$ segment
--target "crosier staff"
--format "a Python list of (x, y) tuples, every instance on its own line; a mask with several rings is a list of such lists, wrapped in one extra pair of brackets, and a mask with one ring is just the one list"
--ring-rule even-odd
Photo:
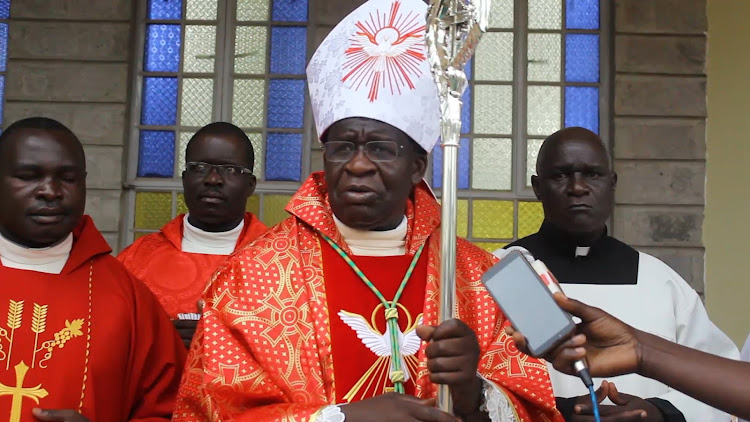
[[(488, 27), (491, 0), (431, 0), (427, 16), (426, 41), (430, 65), (439, 93), (441, 109), (441, 145), (443, 149), (443, 167), (441, 225), (441, 272), (439, 322), (441, 323), (454, 317), (455, 300), (456, 245), (457, 164), (461, 125), (461, 98), (467, 84), (467, 80), (464, 67), (474, 53), (481, 37)], [(448, 385), (438, 385), (438, 407), (445, 412), (452, 412), (452, 403)]]

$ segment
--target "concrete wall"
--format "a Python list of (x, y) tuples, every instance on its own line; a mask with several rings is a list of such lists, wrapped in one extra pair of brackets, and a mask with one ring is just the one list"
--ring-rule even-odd
[(750, 316), (747, 305), (750, 300), (750, 281), (744, 271), (749, 248), (750, 230), (747, 220), (750, 210), (747, 182), (750, 178), (750, 92), (750, 80), (747, 73), (750, 68), (750, 51), (747, 46), (750, 34), (747, 18), (750, 14), (750, 0), (709, 0), (708, 5), (709, 33), (708, 84), (708, 164), (706, 220), (704, 226), (704, 236), (706, 252), (707, 305), (712, 319), (739, 344), (743, 344), (750, 331)]
[(52, 117), (69, 126), (80, 138), (84, 145), (87, 157), (88, 179), (87, 209), (111, 245), (117, 245), (121, 189), (129, 79), (129, 60), (132, 53), (131, 42), (131, 20), (134, 2), (126, 0), (24, 0), (12, 2), (9, 32), (5, 117), (5, 125), (21, 118), (37, 115)]
[(707, 23), (704, 0), (615, 0), (615, 11), (614, 156), (619, 179), (614, 220), (615, 236), (639, 249), (661, 258), (685, 278), (699, 293), (703, 292), (704, 254), (702, 236), (705, 182), (706, 75), (705, 68)]

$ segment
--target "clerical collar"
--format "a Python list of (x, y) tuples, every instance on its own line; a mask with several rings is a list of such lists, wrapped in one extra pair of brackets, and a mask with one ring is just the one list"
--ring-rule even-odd
[(576, 243), (568, 234), (557, 228), (551, 223), (545, 220), (540, 228), (539, 233), (542, 237), (548, 240), (547, 243), (553, 247), (557, 253), (569, 258), (584, 257), (594, 255), (599, 252), (599, 249), (605, 244), (608, 237), (606, 226), (600, 237), (590, 245), (582, 246)]
[(399, 225), (395, 228), (391, 230), (381, 231), (360, 230), (348, 227), (343, 223), (334, 215), (334, 221), (344, 240), (351, 250), (353, 255), (364, 256), (389, 256), (404, 255), (406, 251), (407, 219), (405, 216)]
[(575, 257), (584, 256), (588, 256), (591, 248), (589, 247), (576, 247), (575, 252)]
[(208, 232), (198, 228), (191, 224), (188, 218), (189, 214), (185, 214), (183, 222), (183, 234), (181, 248), (182, 252), (212, 255), (229, 255), (234, 251), (244, 226), (244, 219), (234, 228), (230, 230), (222, 232)]
[(71, 232), (63, 241), (46, 248), (29, 248), (15, 243), (0, 234), (0, 260), (3, 266), (11, 268), (51, 274), (60, 274), (68, 260), (73, 244), (73, 236)]

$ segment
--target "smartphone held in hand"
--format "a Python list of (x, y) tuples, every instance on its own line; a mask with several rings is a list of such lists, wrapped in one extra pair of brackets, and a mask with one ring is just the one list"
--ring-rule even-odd
[(483, 283), (498, 305), (510, 321), (515, 329), (523, 333), (526, 338), (529, 350), (536, 356), (544, 355), (565, 338), (575, 329), (575, 325), (570, 316), (557, 305), (550, 290), (547, 285), (548, 280), (543, 280), (521, 252), (513, 251), (505, 255), (500, 262), (489, 269), (482, 277)]

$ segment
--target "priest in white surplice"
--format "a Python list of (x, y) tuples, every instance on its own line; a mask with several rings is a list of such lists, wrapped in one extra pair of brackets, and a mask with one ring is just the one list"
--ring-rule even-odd
[[(601, 308), (632, 326), (689, 347), (733, 359), (739, 359), (739, 351), (733, 342), (711, 322), (697, 293), (671, 268), (653, 256), (640, 252), (608, 235), (605, 223), (612, 214), (617, 176), (612, 170), (607, 152), (600, 138), (594, 133), (582, 128), (567, 128), (549, 136), (541, 147), (536, 165), (537, 176), (532, 176), (533, 191), (543, 204), (545, 219), (539, 232), (522, 239), (495, 253), (498, 257), (514, 247), (524, 248), (547, 265), (560, 282), (565, 293), (571, 297)], [(729, 421), (730, 416), (655, 381), (636, 375), (627, 375), (609, 379), (620, 393), (630, 394), (617, 406), (607, 401), (602, 403), (602, 416), (608, 414), (646, 411), (646, 421), (679, 421), (698, 422)], [(556, 371), (550, 366), (550, 374), (559, 408), (567, 420), (589, 420), (574, 411), (575, 403), (588, 401), (587, 391), (579, 379)]]

